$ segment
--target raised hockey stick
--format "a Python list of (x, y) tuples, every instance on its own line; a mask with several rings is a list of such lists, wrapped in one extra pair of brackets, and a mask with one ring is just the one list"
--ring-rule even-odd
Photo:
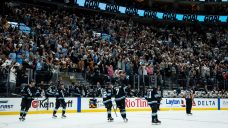
[(21, 95), (20, 94), (12, 93), (11, 94), (12, 96), (16, 96), (20, 97)]
[[(46, 97), (43, 99), (39, 99), (39, 97), (36, 97), (33, 99), (41, 103), (38, 104), (43, 104), (44, 101), (45, 103), (46, 99), (48, 103), (49, 101), (48, 97)], [(37, 107), (37, 111), (38, 109), (40, 107)], [(47, 109), (48, 111), (48, 107), (47, 105)]]
[[(34, 100), (36, 100), (43, 102), (49, 99), (48, 98), (47, 96), (45, 99), (43, 99), (39, 100), (38, 98), (40, 97), (36, 97), (36, 99), (34, 97)], [(14, 93), (11, 93), (11, 95), (21, 97), (22, 95)]]
[[(114, 101), (116, 100), (112, 100), (112, 106), (115, 113), (116, 117), (118, 117), (117, 114), (116, 109), (117, 111), (117, 107), (115, 107), (114, 108), (114, 104), (116, 106), (116, 103)], [(106, 106), (104, 104), (100, 106), (98, 107), (101, 107)]]
[(38, 97), (36, 100), (40, 101), (42, 103), (50, 98), (47, 97), (44, 99), (39, 100)]

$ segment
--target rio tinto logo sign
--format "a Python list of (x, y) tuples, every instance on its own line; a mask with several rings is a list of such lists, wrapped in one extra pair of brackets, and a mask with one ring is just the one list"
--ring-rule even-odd
[(139, 98), (133, 99), (135, 98), (126, 98), (125, 103), (125, 104), (127, 108), (138, 107), (139, 108), (148, 107), (148, 102), (145, 100)]

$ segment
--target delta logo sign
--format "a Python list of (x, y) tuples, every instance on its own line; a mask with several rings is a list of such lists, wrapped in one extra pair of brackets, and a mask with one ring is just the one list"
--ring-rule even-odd
[[(198, 100), (193, 100), (192, 102), (192, 106), (201, 107), (216, 107), (217, 105), (215, 100), (211, 100), (197, 99)], [(181, 107), (186, 107), (186, 101), (185, 100), (181, 100)]]

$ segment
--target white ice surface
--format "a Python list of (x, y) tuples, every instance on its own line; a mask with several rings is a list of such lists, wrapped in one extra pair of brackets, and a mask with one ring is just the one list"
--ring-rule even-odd
[(208, 128), (228, 128), (228, 111), (193, 111), (193, 116), (187, 116), (184, 111), (162, 111), (158, 113), (159, 119), (163, 123), (160, 125), (151, 125), (151, 112), (128, 112), (126, 117), (130, 120), (126, 123), (124, 123), (119, 112), (116, 118), (114, 113), (112, 113), (113, 119), (114, 117), (114, 122), (107, 122), (106, 117), (106, 113), (83, 113), (67, 114), (67, 119), (61, 119), (59, 113), (57, 119), (52, 119), (51, 114), (27, 115), (25, 122), (21, 122), (18, 120), (19, 116), (0, 116), (0, 128), (151, 128)]

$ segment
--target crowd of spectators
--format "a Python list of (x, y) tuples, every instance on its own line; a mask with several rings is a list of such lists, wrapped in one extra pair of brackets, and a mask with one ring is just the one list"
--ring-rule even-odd
[[(223, 90), (219, 91), (215, 90), (207, 91), (209, 90), (203, 90), (199, 91), (200, 90), (194, 92), (194, 98), (228, 98), (228, 91)], [(184, 98), (185, 94), (185, 90), (181, 90), (178, 94), (178, 91), (174, 90), (172, 91), (168, 90), (164, 90), (163, 93), (163, 97), (166, 98)]]
[[(172, 81), (176, 81), (179, 86), (203, 86), (210, 84), (217, 86), (221, 89), (228, 88), (227, 82), (228, 76), (227, 64), (228, 62), (228, 32), (225, 28), (219, 27), (189, 26), (179, 26), (155, 24), (148, 25), (136, 22), (128, 18), (122, 19), (118, 18), (113, 15), (105, 15), (101, 13), (92, 13), (80, 11), (76, 11), (73, 13), (69, 11), (54, 9), (43, 9), (35, 7), (27, 7), (15, 6), (12, 4), (8, 4), (8, 16), (0, 16), (0, 64), (3, 67), (10, 66), (10, 82), (17, 83), (18, 76), (24, 73), (15, 72), (25, 68), (31, 68), (38, 76), (43, 71), (50, 71), (52, 67), (60, 69), (60, 71), (75, 72), (80, 72), (87, 75), (89, 80), (93, 85), (100, 81), (103, 85), (101, 75), (107, 76), (108, 81), (114, 82), (122, 77), (126, 80), (126, 84), (132, 85), (132, 75), (138, 75), (145, 76), (156, 75), (158, 79), (158, 85), (162, 86), (164, 78), (168, 78)], [(18, 21), (23, 23), (31, 28), (30, 32), (24, 33), (16, 27), (14, 29), (9, 23), (9, 19)], [(217, 82), (222, 80), (222, 83)]]

